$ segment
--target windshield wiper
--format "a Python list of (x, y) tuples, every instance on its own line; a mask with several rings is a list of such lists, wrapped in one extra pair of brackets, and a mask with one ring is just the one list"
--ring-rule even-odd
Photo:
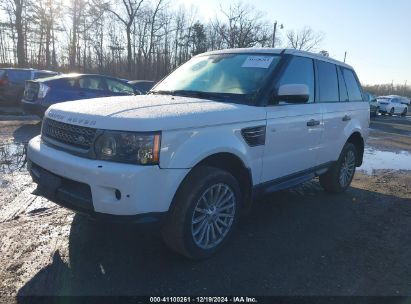
[(208, 98), (225, 99), (236, 96), (236, 97), (244, 95), (242, 94), (233, 94), (227, 93), (209, 92), (198, 91), (188, 90), (174, 90), (172, 91), (153, 91), (150, 93), (155, 94), (165, 95), (180, 96), (185, 96), (203, 98)]

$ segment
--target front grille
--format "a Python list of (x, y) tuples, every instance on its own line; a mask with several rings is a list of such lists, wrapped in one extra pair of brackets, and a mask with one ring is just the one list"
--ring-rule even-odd
[(88, 150), (91, 146), (95, 137), (96, 129), (68, 124), (60, 122), (47, 118), (43, 120), (42, 133), (42, 137), (48, 138), (61, 143), (79, 148)]

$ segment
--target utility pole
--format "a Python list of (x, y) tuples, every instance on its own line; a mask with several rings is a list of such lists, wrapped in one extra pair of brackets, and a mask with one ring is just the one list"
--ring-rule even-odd
[(344, 60), (344, 64), (346, 61), (347, 51), (345, 51)]
[(276, 33), (277, 25), (277, 21), (275, 21), (274, 24), (273, 32), (272, 47), (273, 49), (275, 46), (275, 41)]

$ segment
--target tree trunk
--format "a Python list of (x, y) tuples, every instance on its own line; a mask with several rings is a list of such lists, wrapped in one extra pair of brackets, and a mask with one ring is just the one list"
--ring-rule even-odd
[(70, 57), (69, 61), (70, 65), (70, 68), (74, 68), (76, 64), (77, 50), (77, 34), (78, 20), (77, 15), (78, 17), (77, 6), (77, 2), (79, 1), (75, 0), (73, 2), (73, 11), (72, 30), (72, 39), (70, 49)]
[[(131, 33), (131, 24), (128, 24), (126, 28), (127, 42), (127, 72), (131, 73), (132, 59), (132, 50)], [(129, 74), (128, 76), (130, 76)]]
[(17, 54), (18, 66), (21, 67), (25, 67), (26, 63), (25, 52), (24, 43), (24, 39), (23, 22), (22, 18), (23, 6), (23, 0), (15, 0), (15, 4), (16, 8), (15, 13), (15, 26), (17, 34)]

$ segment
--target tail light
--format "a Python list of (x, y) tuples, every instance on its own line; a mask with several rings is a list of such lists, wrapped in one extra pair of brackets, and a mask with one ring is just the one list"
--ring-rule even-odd
[(50, 89), (50, 87), (42, 83), (40, 83), (38, 94), (38, 99), (42, 99), (46, 96)]
[(9, 82), (7, 78), (3, 78), (1, 79), (0, 80), (0, 86), (4, 86), (8, 85)]

